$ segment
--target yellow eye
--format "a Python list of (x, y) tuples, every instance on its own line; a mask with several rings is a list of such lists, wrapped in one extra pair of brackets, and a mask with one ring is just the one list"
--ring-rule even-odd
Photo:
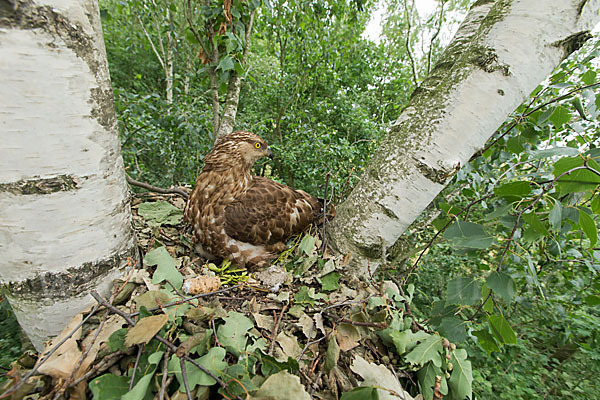
[(261, 146), (261, 143), (257, 142), (255, 145), (255, 146), (258, 150)]

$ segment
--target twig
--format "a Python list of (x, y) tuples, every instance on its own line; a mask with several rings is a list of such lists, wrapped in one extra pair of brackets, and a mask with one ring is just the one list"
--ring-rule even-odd
[(138, 345), (138, 350), (131, 377), (129, 386), (129, 390), (130, 392), (133, 388), (134, 382), (136, 376), (136, 372), (138, 367), (139, 361), (143, 352), (144, 348), (144, 343), (140, 344), (142, 345)]
[(417, 259), (413, 264), (406, 274), (406, 275), (402, 280), (401, 286), (407, 282), (408, 278), (416, 268), (427, 249), (429, 249), (437, 237), (446, 230), (455, 219), (474, 205), (484, 200), (493, 196), (495, 194), (489, 194), (473, 201), (466, 206), (459, 212), (456, 214), (451, 216), (448, 222), (433, 236), (420, 253)]
[[(93, 290), (90, 294), (97, 302), (126, 320), (130, 326), (134, 326), (136, 325), (135, 321), (131, 318), (132, 314), (126, 313), (109, 303)], [(225, 390), (227, 390), (227, 384), (205, 367), (199, 364), (188, 356), (185, 356), (181, 358), (188, 361), (197, 367), (203, 372), (212, 378)], [(175, 353), (178, 347), (168, 340), (162, 337), (157, 333), (153, 338), (167, 347), (171, 352)], [(239, 399), (239, 396), (235, 397)]]
[(418, 87), (418, 78), (417, 73), (415, 67), (415, 62), (412, 54), (410, 42), (411, 24), (411, 19), (409, 14), (407, 0), (404, 0), (404, 5), (405, 17), (407, 25), (406, 41), (405, 42), (406, 50), (410, 60), (411, 69), (414, 83), (415, 87)]
[(162, 194), (178, 194), (187, 199), (190, 195), (182, 189), (177, 187), (173, 187), (168, 189), (164, 189), (159, 187), (154, 186), (144, 182), (138, 181), (134, 179), (126, 173), (126, 180), (130, 185), (140, 187), (148, 190), (154, 192)]
[(431, 60), (434, 43), (439, 34), (441, 30), (443, 19), (445, 2), (441, 0), (440, 9), (440, 14), (438, 26), (436, 31), (432, 37), (430, 43), (427, 60), (427, 72), (429, 75), (429, 73), (431, 69)]
[[(103, 327), (106, 320), (107, 314), (105, 314), (100, 322), (99, 326), (97, 328), (93, 339), (87, 349), (83, 353), (78, 361), (78, 362), (70, 376), (65, 383), (65, 389), (71, 387), (70, 382), (74, 376), (81, 366), (83, 362), (91, 350), (99, 335), (99, 334)], [(60, 394), (57, 392), (57, 396)]]
[(384, 322), (367, 322), (355, 321), (345, 318), (341, 318), (336, 321), (339, 323), (344, 323), (355, 326), (370, 327), (376, 328), (379, 329), (384, 329), (388, 327), (388, 324)]
[[(198, 294), (188, 298), (183, 299), (170, 303), (160, 306), (148, 309), (149, 313), (163, 308), (182, 304), (198, 298), (203, 297), (209, 296), (225, 292), (241, 287), (244, 284), (239, 284), (234, 286), (227, 288), (220, 289), (216, 291), (205, 293)], [(140, 314), (138, 311), (133, 313), (129, 314), (129, 316), (134, 317)]]
[(180, 366), (181, 370), (187, 397), (188, 400), (193, 400), (192, 397), (190, 390), (186, 369), (185, 362), (183, 358), (180, 358)]
[(271, 341), (270, 346), (268, 352), (269, 355), (272, 355), (276, 338), (280, 323), (286, 310), (288, 306), (287, 302), (283, 307), (282, 309), (279, 317), (275, 322), (271, 336)]
[(161, 385), (159, 393), (159, 400), (164, 400), (165, 392), (167, 384), (168, 370), (168, 364), (170, 353), (171, 353), (169, 349), (168, 348), (164, 355), (163, 366), (163, 371), (162, 376)]
[(500, 271), (502, 264), (510, 246), (512, 242), (521, 218), (525, 211), (532, 209), (547, 192), (552, 189), (557, 182), (564, 176), (568, 175), (578, 170), (587, 170), (592, 172), (600, 176), (600, 172), (596, 171), (595, 169), (591, 168), (587, 165), (587, 161), (585, 161), (583, 166), (576, 167), (564, 172), (555, 178), (543, 188), (541, 192), (528, 206), (524, 208), (518, 213), (516, 221), (510, 234), (507, 239), (507, 243), (502, 253), (501, 252), (499, 263), (498, 261), (497, 271)]
[(484, 153), (506, 135), (513, 129), (525, 118), (529, 116), (535, 112), (546, 106), (564, 99), (570, 96), (579, 91), (597, 86), (600, 86), (600, 81), (592, 84), (583, 86), (572, 90), (565, 94), (552, 99), (532, 109), (528, 112), (516, 117), (514, 121), (509, 124), (504, 133), (503, 133), (492, 141), (491, 143), (481, 150), (475, 153), (471, 158), (471, 160), (479, 156)]
[(131, 351), (125, 352), (121, 350), (116, 351), (116, 352), (106, 356), (101, 362), (95, 365), (84, 375), (73, 382), (67, 387), (71, 387), (75, 386), (81, 382), (87, 380), (91, 377), (96, 373), (102, 372), (106, 370), (116, 363), (120, 360), (119, 356), (130, 355), (134, 353)]
[(308, 348), (308, 347), (312, 345), (320, 342), (325, 339), (329, 337), (329, 336), (333, 330), (330, 333), (325, 335), (318, 339), (316, 339), (312, 341), (307, 342), (305, 346), (296, 360), (299, 362), (301, 359), (303, 355)]
[(45, 362), (68, 340), (93, 316), (98, 309), (100, 305), (96, 305), (86, 317), (64, 338), (58, 343), (40, 360), (38, 362), (34, 368), (28, 373), (13, 387), (7, 390), (0, 395), (0, 399), (4, 398), (13, 393), (17, 391), (29, 378), (35, 374), (44, 362)]

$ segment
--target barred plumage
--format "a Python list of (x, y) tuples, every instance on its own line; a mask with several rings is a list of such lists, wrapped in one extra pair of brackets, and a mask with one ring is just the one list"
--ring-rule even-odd
[(267, 143), (257, 135), (244, 131), (238, 131), (221, 137), (204, 159), (205, 164), (187, 203), (184, 216), (186, 220), (193, 228), (196, 250), (206, 258), (229, 258), (235, 265), (256, 268), (266, 267), (282, 251), (286, 248), (285, 241), (292, 236), (300, 232), (313, 222), (319, 213), (321, 205), (318, 199), (301, 190), (296, 190), (266, 178), (252, 175), (250, 170), (254, 163), (262, 157), (272, 155)]

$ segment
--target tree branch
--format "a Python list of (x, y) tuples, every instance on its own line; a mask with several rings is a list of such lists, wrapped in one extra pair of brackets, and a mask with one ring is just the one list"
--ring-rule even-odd
[(190, 195), (182, 189), (177, 187), (173, 187), (169, 189), (165, 189), (151, 185), (147, 183), (138, 181), (132, 178), (126, 172), (126, 180), (130, 185), (140, 187), (148, 190), (154, 192), (164, 194), (178, 194), (187, 199)]

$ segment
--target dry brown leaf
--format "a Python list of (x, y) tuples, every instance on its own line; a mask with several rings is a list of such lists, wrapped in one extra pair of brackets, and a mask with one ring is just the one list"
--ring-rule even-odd
[(274, 323), (274, 319), (272, 316), (268, 316), (262, 315), (258, 313), (251, 313), (254, 318), (256, 322), (256, 324), (259, 328), (271, 331), (273, 330)]
[(142, 306), (146, 307), (149, 310), (158, 306), (161, 306), (169, 303), (171, 300), (169, 295), (158, 290), (150, 290), (135, 298), (135, 302), (137, 306), (138, 312)]
[[(38, 371), (42, 374), (48, 375), (57, 379), (67, 379), (72, 373), (82, 354), (80, 350), (77, 342), (81, 337), (82, 330), (80, 326), (76, 332), (59, 347), (40, 367)], [(83, 319), (82, 313), (76, 315), (56, 338), (52, 339), (50, 343), (46, 345), (44, 352), (40, 356), (40, 361), (58, 343), (66, 337), (76, 326), (80, 324)]]
[(322, 335), (327, 335), (327, 333), (324, 327), (323, 321), (323, 317), (321, 313), (314, 314), (314, 316), (315, 326), (324, 334)]
[(216, 276), (215, 277), (205, 276), (200, 276), (195, 278), (187, 279), (183, 284), (183, 290), (187, 293), (193, 295), (212, 292), (218, 290), (221, 286), (220, 278)]
[(309, 339), (313, 339), (316, 335), (317, 334), (317, 330), (315, 328), (315, 324), (311, 317), (304, 313), (303, 312), (299, 319), (298, 324), (300, 326), (305, 337)]
[(348, 351), (358, 346), (361, 336), (359, 330), (355, 326), (348, 324), (342, 323), (337, 327), (336, 332), (336, 338), (340, 348), (343, 351)]
[(129, 329), (125, 339), (125, 346), (128, 347), (138, 344), (147, 343), (158, 333), (168, 320), (168, 315), (164, 314), (147, 317), (139, 320), (135, 326)]
[(294, 335), (281, 331), (275, 340), (281, 347), (282, 353), (277, 354), (275, 358), (279, 361), (284, 361), (288, 359), (288, 357), (296, 358), (302, 353), (302, 349), (298, 343), (297, 339)]

